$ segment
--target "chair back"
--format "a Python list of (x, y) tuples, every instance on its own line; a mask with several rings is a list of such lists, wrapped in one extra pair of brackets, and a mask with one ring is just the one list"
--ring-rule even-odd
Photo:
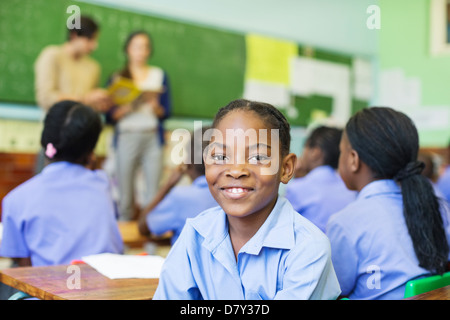
[(437, 275), (429, 276), (424, 278), (416, 279), (408, 281), (406, 285), (405, 290), (404, 298), (406, 298), (430, 291), (450, 285), (450, 272), (447, 272), (442, 275)]

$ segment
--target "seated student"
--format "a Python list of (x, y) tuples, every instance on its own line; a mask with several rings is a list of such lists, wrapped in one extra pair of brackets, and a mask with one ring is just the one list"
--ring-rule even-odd
[[(139, 230), (141, 234), (146, 235), (152, 234), (161, 235), (169, 231), (173, 232), (171, 243), (175, 242), (184, 226), (186, 219), (194, 217), (205, 210), (218, 205), (210, 193), (205, 176), (205, 167), (202, 159), (203, 148), (199, 149), (200, 157), (195, 157), (195, 139), (196, 135), (192, 135), (189, 146), (186, 149), (190, 163), (181, 165), (175, 168), (165, 185), (160, 189), (155, 198), (141, 213), (139, 221)], [(191, 186), (175, 186), (185, 174), (192, 180)], [(201, 158), (200, 163), (195, 163), (197, 158)], [(206, 128), (201, 131), (204, 133)], [(201, 140), (203, 135), (200, 135)]]
[(332, 249), (332, 258), (343, 294), (351, 299), (403, 299), (406, 281), (432, 274), (441, 274), (445, 272), (449, 256), (450, 229), (448, 212), (444, 211), (434, 193), (430, 183), (421, 173), (425, 165), (417, 159), (419, 147), (418, 133), (412, 121), (405, 115), (390, 108), (374, 107), (360, 110), (348, 121), (341, 140), (340, 149), (339, 172), (348, 188), (359, 191), (357, 199), (342, 210), (331, 217), (327, 226), (327, 234), (330, 240)]
[(422, 175), (426, 177), (430, 182), (433, 187), (435, 194), (438, 198), (445, 199), (445, 197), (435, 182), (436, 178), (435, 171), (435, 167), (432, 154), (428, 152), (422, 151), (420, 151), (418, 157), (418, 161), (420, 161), (424, 163), (424, 168), (422, 172)]
[(448, 154), (449, 161), (445, 169), (445, 170), (439, 178), (437, 182), (437, 186), (444, 196), (447, 201), (450, 202), (450, 144), (449, 142), (448, 151), (447, 150)]
[(28, 265), (37, 266), (68, 264), (87, 255), (106, 252), (115, 253), (123, 253), (123, 244), (118, 227), (115, 207), (110, 192), (106, 175), (99, 170), (88, 169), (94, 158), (93, 152), (101, 130), (101, 119), (93, 109), (73, 101), (62, 101), (54, 105), (46, 115), (41, 140), (47, 158), (50, 163), (40, 173), (11, 191), (4, 199), (2, 205), (2, 219), (4, 231), (0, 249), (0, 256), (14, 258), (20, 266)]
[(306, 141), (301, 160), (301, 166), (307, 174), (303, 177), (294, 179), (287, 185), (285, 197), (290, 201), (294, 209), (317, 226), (324, 232), (328, 220), (331, 215), (340, 210), (354, 200), (356, 195), (354, 191), (349, 191), (336, 171), (339, 158), (339, 144), (343, 130), (324, 126), (320, 126), (312, 131)]
[[(243, 100), (236, 100), (219, 110), (213, 123), (211, 142), (205, 152), (205, 172), (210, 191), (220, 206), (206, 210), (194, 218), (187, 220), (178, 240), (171, 249), (163, 266), (154, 299), (336, 299), (341, 292), (332, 266), (329, 242), (325, 235), (315, 226), (296, 212), (287, 200), (278, 196), (280, 182), (286, 184), (294, 174), (296, 156), (290, 152), (290, 125), (279, 110), (268, 104)], [(241, 139), (243, 131), (251, 139)]]

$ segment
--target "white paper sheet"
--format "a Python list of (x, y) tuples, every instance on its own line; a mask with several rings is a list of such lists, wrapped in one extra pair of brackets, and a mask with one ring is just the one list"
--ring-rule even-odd
[(98, 271), (98, 272), (111, 279), (138, 278), (159, 278), (160, 272), (165, 259), (162, 257), (154, 255), (139, 256), (133, 255), (124, 255), (108, 253), (102, 253), (83, 257), (82, 260)]

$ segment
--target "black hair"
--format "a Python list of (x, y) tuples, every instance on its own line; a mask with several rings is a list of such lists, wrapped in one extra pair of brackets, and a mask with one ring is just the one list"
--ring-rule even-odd
[(92, 39), (99, 29), (99, 25), (91, 18), (87, 16), (80, 16), (80, 27), (78, 30), (77, 28), (71, 29), (68, 30), (68, 40), (70, 40), (72, 34), (75, 34), (80, 37), (85, 37), (89, 39)]
[(324, 155), (324, 165), (328, 165), (335, 169), (338, 167), (339, 157), (340, 154), (339, 145), (342, 134), (342, 130), (337, 128), (330, 127), (324, 126), (319, 126), (312, 131), (305, 142), (305, 146), (311, 147), (312, 148), (317, 147), (321, 149)]
[(57, 151), (53, 157), (47, 157), (54, 161), (65, 161), (87, 165), (87, 157), (94, 149), (98, 140), (102, 127), (101, 119), (98, 113), (91, 108), (75, 101), (66, 100), (54, 104), (49, 110), (44, 121), (44, 126), (41, 138), (41, 144), (45, 151), (50, 142)]
[(353, 149), (357, 152), (359, 157), (372, 171), (375, 179), (393, 179), (400, 183), (403, 201), (403, 212), (406, 223), (420, 267), (424, 268), (433, 273), (441, 274), (445, 272), (448, 258), (449, 248), (441, 215), (439, 202), (435, 195), (431, 184), (424, 176), (420, 174), (424, 167), (423, 162), (417, 161), (419, 146), (418, 132), (412, 120), (404, 114), (387, 107), (370, 107), (362, 110), (355, 114), (348, 122), (345, 129), (348, 139)]
[(290, 124), (282, 113), (275, 107), (267, 103), (260, 102), (243, 99), (238, 99), (233, 101), (232, 101), (227, 105), (219, 109), (213, 121), (212, 127), (216, 128), (218, 124), (229, 112), (237, 110), (252, 111), (258, 115), (272, 129), (279, 129), (280, 147), (282, 156), (287, 155), (290, 151), (290, 143), (291, 139), (290, 132)]
[[(135, 36), (141, 35), (145, 35), (149, 40), (151, 51), (150, 55), (153, 55), (154, 50), (153, 49), (153, 42), (150, 34), (147, 32), (143, 30), (138, 30), (129, 34), (124, 43), (124, 45), (123, 49), (126, 57), (127, 57), (127, 50), (130, 43)], [(132, 77), (128, 64), (128, 59), (126, 58), (124, 67), (119, 73), (119, 75), (125, 78), (132, 79)]]

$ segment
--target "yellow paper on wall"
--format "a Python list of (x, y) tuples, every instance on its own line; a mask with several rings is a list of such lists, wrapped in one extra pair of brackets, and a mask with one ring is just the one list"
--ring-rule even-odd
[(290, 80), (289, 72), (290, 68), (290, 59), (293, 57), (298, 56), (298, 46), (293, 42), (271, 38), (252, 34), (246, 35), (246, 50), (247, 54), (246, 63), (246, 73), (245, 75), (247, 80), (255, 80), (278, 83), (288, 85)]

